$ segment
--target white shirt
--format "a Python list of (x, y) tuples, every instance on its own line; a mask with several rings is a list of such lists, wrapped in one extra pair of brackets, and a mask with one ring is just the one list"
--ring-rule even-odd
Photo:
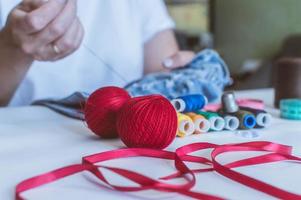
[[(11, 106), (22, 105), (27, 105), (37, 99), (52, 98), (62, 98), (76, 91), (92, 92), (98, 88), (109, 85), (123, 86), (128, 82), (132, 81), (141, 77), (143, 72), (143, 44), (157, 33), (165, 29), (171, 28), (175, 25), (167, 13), (164, 3), (160, 0), (78, 0), (78, 15), (85, 29), (85, 37), (83, 43), (78, 51), (70, 56), (54, 63), (48, 62), (35, 62), (31, 67), (29, 71), (17, 90), (10, 104)], [(0, 0), (1, 26), (3, 27), (9, 13), (21, 0)]]

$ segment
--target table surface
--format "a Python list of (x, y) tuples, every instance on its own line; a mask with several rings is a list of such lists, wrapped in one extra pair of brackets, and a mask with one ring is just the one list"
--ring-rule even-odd
[[(102, 140), (92, 134), (83, 122), (67, 118), (43, 107), (23, 107), (19, 108), (0, 108), (0, 199), (13, 199), (15, 187), (20, 181), (31, 177), (66, 165), (80, 163), (82, 156), (124, 147), (120, 140)], [(173, 150), (188, 143), (204, 141), (220, 144), (238, 142), (257, 141), (270, 141), (293, 146), (295, 155), (301, 155), (301, 123), (297, 121), (291, 121), (279, 119), (279, 111), (272, 108), (274, 92), (272, 89), (262, 89), (260, 90), (241, 91), (236, 93), (237, 97), (259, 98), (265, 101), (267, 110), (273, 114), (274, 118), (272, 126), (268, 129), (258, 130), (260, 137), (251, 139), (241, 137), (232, 132), (222, 132), (197, 135), (185, 138), (178, 138), (166, 149)], [(149, 191), (130, 193), (122, 193), (105, 188), (92, 177), (85, 173), (81, 173), (25, 193), (24, 198), (29, 199), (100, 199), (150, 199), (188, 199), (187, 197), (172, 193), (164, 193), (153, 191)], [(292, 163), (282, 162), (280, 163), (266, 164), (258, 166), (240, 168), (236, 170), (264, 181), (296, 193), (301, 191), (300, 177), (301, 166)], [(221, 196), (228, 199), (272, 199), (271, 197), (236, 183), (213, 172), (197, 174), (197, 184), (192, 190)], [(173, 162), (148, 158), (131, 158), (111, 161), (104, 163), (108, 165), (121, 166), (127, 169), (132, 169), (142, 173), (158, 177), (174, 172)], [(239, 154), (223, 156), (223, 161), (238, 159), (247, 154)], [(128, 184), (125, 180), (108, 173), (113, 183)]]

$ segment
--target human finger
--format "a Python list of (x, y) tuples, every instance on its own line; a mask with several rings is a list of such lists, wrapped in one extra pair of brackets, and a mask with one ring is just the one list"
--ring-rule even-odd
[(163, 65), (165, 68), (169, 68), (169, 69), (182, 67), (191, 62), (194, 57), (195, 57), (195, 53), (191, 51), (180, 51), (175, 54), (167, 58), (163, 61)]

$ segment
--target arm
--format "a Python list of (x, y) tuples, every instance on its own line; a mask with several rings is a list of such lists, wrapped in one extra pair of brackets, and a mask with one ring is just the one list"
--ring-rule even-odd
[(25, 54), (18, 48), (10, 44), (8, 41), (6, 30), (2, 30), (0, 33), (0, 90), (0, 106), (6, 106), (12, 97), (18, 86), (22, 80), (29, 68), (33, 61), (31, 57)]
[(83, 37), (83, 29), (76, 15), (76, 0), (52, 0), (46, 2), (42, 0), (23, 0), (22, 3), (12, 10), (8, 17), (6, 25), (0, 32), (0, 106), (6, 106), (14, 94), (20, 83), (22, 81), (34, 60), (43, 61), (55, 61), (63, 58), (73, 53), (79, 46)]
[(193, 51), (180, 51), (173, 32), (172, 30), (168, 29), (169, 30), (162, 31), (158, 33), (144, 45), (144, 72), (145, 74), (162, 71), (166, 71), (169, 69), (174, 68), (181, 67), (185, 65), (191, 61), (195, 55)]

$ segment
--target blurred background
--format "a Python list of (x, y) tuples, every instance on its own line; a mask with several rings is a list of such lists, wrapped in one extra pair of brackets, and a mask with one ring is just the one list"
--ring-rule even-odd
[(221, 54), (230, 68), (234, 82), (230, 89), (243, 89), (262, 88), (273, 87), (275, 73), (274, 66), (275, 60), (280, 57), (301, 57), (301, 0), (165, 0), (170, 13), (177, 25), (176, 33), (178, 41), (183, 49), (190, 49), (198, 51), (204, 48), (214, 48)]

